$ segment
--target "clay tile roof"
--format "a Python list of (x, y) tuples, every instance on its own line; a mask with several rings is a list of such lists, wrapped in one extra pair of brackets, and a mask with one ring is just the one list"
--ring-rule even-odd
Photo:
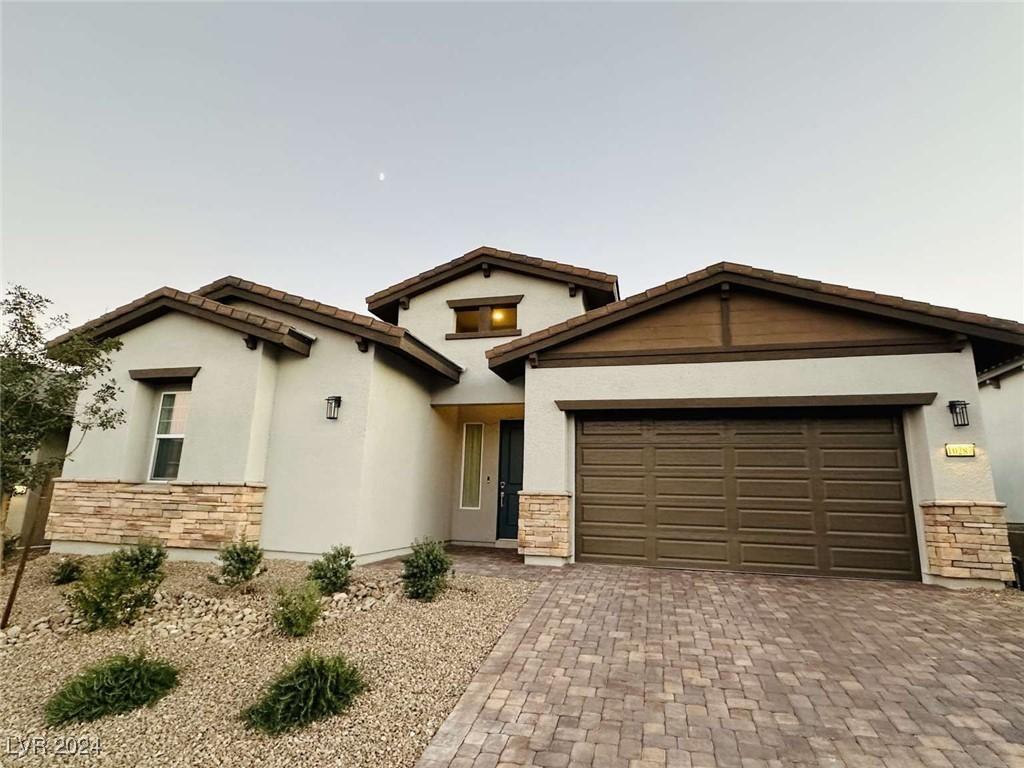
[(287, 336), (304, 336), (287, 324), (250, 312), (228, 306), (200, 295), (164, 286), (87, 322), (48, 342), (50, 348), (57, 346), (72, 336), (91, 331), (102, 336), (110, 336), (134, 326), (133, 314), (153, 304), (153, 312), (167, 311), (175, 304), (198, 309), (215, 316), (231, 318), (259, 333), (260, 337), (275, 342), (283, 341)]
[(621, 300), (590, 311), (544, 329), (488, 350), (486, 354), (493, 364), (501, 358), (503, 363), (516, 358), (516, 353), (528, 349), (535, 351), (541, 343), (566, 331), (593, 322), (669, 292), (717, 275), (748, 277), (781, 286), (787, 286), (893, 308), (919, 314), (926, 318), (930, 317), (978, 326), (980, 333), (987, 329), (1021, 335), (1020, 343), (1024, 346), (1024, 323), (984, 315), (902, 298), (799, 277), (731, 262), (720, 262)]
[(376, 340), (387, 340), (385, 343), (407, 356), (454, 380), (458, 380), (459, 366), (415, 337), (404, 328), (370, 316), (360, 314), (298, 295), (289, 293), (234, 276), (225, 276), (196, 290), (193, 294), (205, 297), (223, 298), (233, 287), (242, 292), (262, 297), (321, 315), (326, 319), (331, 318), (380, 335)]
[(503, 262), (509, 265), (517, 264), (538, 268), (565, 275), (567, 279), (573, 277), (595, 283), (604, 284), (610, 292), (615, 293), (618, 279), (616, 275), (516, 253), (487, 246), (481, 246), (459, 257), (381, 290), (367, 297), (366, 302), (372, 308), (390, 300), (396, 300), (402, 296), (415, 293), (416, 289), (427, 283), (434, 284), (432, 279), (450, 273), (459, 274), (459, 268), (472, 262), (486, 258), (494, 261), (497, 267)]

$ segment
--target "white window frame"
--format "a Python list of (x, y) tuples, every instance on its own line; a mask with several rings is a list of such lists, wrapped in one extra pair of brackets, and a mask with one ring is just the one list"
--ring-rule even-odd
[[(466, 510), (481, 510), (483, 502), (483, 467), (485, 432), (485, 425), (481, 422), (466, 422), (463, 424), (462, 447), (460, 466), (459, 509)], [(471, 507), (463, 506), (464, 487), (466, 463), (467, 429), (470, 425), (480, 426), (480, 460), (478, 470), (478, 484), (479, 488), (478, 499), (478, 505)]]
[[(155, 419), (152, 435), (152, 446), (147, 477), (149, 483), (169, 483), (175, 481), (171, 479), (160, 479), (154, 478), (156, 452), (160, 439), (171, 439), (180, 438), (184, 442), (187, 433), (172, 433), (162, 434), (158, 432), (163, 399), (165, 395), (172, 395), (186, 394), (191, 396), (191, 390), (176, 390), (162, 390), (158, 392)], [(191, 411), (191, 402), (188, 407)]]

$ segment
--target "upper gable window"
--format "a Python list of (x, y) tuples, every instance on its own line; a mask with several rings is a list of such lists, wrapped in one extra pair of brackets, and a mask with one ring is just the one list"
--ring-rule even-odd
[(491, 297), (472, 299), (449, 300), (447, 305), (454, 310), (454, 332), (446, 334), (446, 339), (479, 338), (522, 335), (518, 325), (518, 305), (522, 299), (522, 295), (511, 296)]

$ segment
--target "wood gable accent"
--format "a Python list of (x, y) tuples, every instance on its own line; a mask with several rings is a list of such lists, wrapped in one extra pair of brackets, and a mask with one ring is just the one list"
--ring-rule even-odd
[(849, 356), (941, 352), (963, 349), (964, 338), (953, 333), (833, 306), (725, 283), (651, 309), (537, 353), (535, 367), (618, 365)]
[[(969, 341), (977, 370), (987, 370), (1020, 355), (1024, 347), (1024, 323), (773, 272), (735, 263), (721, 262), (488, 350), (489, 368), (508, 380), (522, 374), (524, 365), (596, 365), (839, 356), (960, 350)], [(706, 347), (688, 338), (649, 340), (655, 329), (648, 327), (631, 349), (614, 349), (608, 339), (588, 349), (571, 344), (690, 297), (718, 290), (719, 312), (717, 343)], [(714, 320), (708, 306), (694, 306), (692, 321), (705, 323), (704, 333), (714, 333)], [(740, 292), (746, 295), (735, 305), (740, 322), (732, 322), (734, 299)], [(760, 303), (747, 299), (751, 293), (766, 298)], [(666, 321), (665, 326), (684, 325)], [(669, 340), (669, 346), (655, 346)]]

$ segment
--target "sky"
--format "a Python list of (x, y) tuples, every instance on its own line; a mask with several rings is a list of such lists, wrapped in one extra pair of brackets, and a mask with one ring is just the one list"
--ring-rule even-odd
[(399, 4), (257, 3), (17, 4), (2, 5), (2, 278), (45, 294), (77, 324), (167, 284), (187, 291), (228, 273), (365, 313), (364, 296), (484, 244), (617, 274), (625, 296), (724, 260), (1024, 321), (1024, 6), (1017, 4)]

